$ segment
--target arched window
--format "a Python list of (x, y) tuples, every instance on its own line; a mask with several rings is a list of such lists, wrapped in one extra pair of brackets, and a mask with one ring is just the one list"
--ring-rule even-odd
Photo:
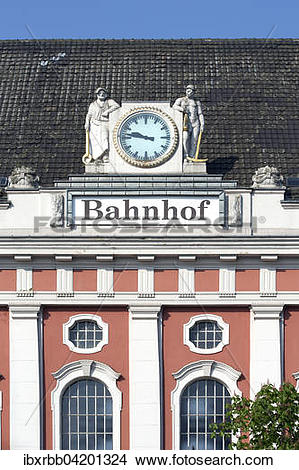
[(65, 450), (70, 449), (74, 450), (81, 449), (95, 450), (106, 449), (111, 450), (113, 447), (113, 420), (112, 397), (106, 385), (101, 381), (90, 379), (82, 379), (74, 382), (66, 388), (62, 396), (62, 414), (61, 449)]
[(121, 376), (108, 365), (96, 361), (88, 360), (80, 360), (65, 365), (53, 374), (57, 384), (51, 395), (51, 403), (53, 415), (53, 449), (93, 450), (110, 449), (116, 450), (120, 448), (120, 430), (121, 392), (117, 386), (117, 379)]
[(181, 396), (180, 405), (180, 449), (184, 449), (192, 450), (196, 449), (205, 450), (227, 449), (230, 441), (219, 436), (213, 439), (211, 437), (211, 424), (218, 423), (224, 422), (226, 406), (231, 400), (230, 395), (226, 387), (218, 381), (213, 379), (202, 379), (193, 382), (186, 386)]
[(241, 395), (237, 382), (241, 373), (229, 366), (220, 362), (209, 360), (204, 360), (191, 363), (186, 365), (181, 369), (173, 374), (176, 381), (176, 386), (171, 395), (171, 402), (173, 417), (173, 449), (193, 449), (197, 450), (202, 449), (212, 450), (217, 449), (228, 449), (229, 440), (225, 440), (218, 436), (214, 439), (211, 438), (211, 432), (210, 425), (215, 422), (221, 423), (225, 417), (225, 408), (233, 395)]

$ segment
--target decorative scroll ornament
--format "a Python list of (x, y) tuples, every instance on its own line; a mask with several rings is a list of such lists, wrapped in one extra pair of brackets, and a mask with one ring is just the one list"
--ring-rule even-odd
[(39, 188), (39, 177), (34, 170), (30, 167), (21, 166), (14, 169), (8, 179), (8, 188), (27, 189), (35, 189)]
[(252, 187), (257, 189), (262, 188), (284, 188), (283, 183), (283, 176), (279, 172), (276, 167), (271, 167), (267, 165), (267, 166), (257, 169), (255, 173), (252, 178), (253, 183)]
[(64, 196), (60, 194), (55, 194), (53, 195), (52, 196), (51, 202), (52, 214), (52, 218), (50, 224), (51, 227), (62, 227), (64, 224)]

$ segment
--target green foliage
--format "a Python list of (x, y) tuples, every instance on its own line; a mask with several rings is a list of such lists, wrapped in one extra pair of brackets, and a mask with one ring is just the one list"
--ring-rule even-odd
[(213, 438), (218, 434), (222, 436), (235, 436), (230, 445), (230, 449), (249, 449), (253, 450), (262, 449), (278, 449), (282, 450), (299, 449), (299, 395), (293, 385), (289, 383), (285, 383), (279, 390), (271, 385), (264, 385), (253, 400), (236, 396), (232, 398), (231, 404), (227, 406), (226, 421), (220, 424), (213, 424)]

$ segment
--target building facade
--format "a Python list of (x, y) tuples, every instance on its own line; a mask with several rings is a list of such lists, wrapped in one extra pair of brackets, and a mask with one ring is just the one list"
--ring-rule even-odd
[[(298, 43), (294, 40), (248, 41), (44, 41), (43, 50), (33, 41), (4, 41), (0, 44), (2, 52), (3, 89), (1, 153), (0, 302), (1, 339), (0, 376), (1, 449), (225, 449), (229, 443), (219, 437), (211, 439), (210, 424), (225, 419), (225, 406), (235, 394), (253, 398), (262, 385), (269, 382), (279, 387), (283, 381), (299, 382), (298, 330), (299, 326), (299, 206), (295, 190), (298, 141), (294, 55)], [(84, 120), (95, 89), (96, 97), (85, 118), (86, 146), (84, 155)], [(284, 69), (287, 62), (293, 69)]]

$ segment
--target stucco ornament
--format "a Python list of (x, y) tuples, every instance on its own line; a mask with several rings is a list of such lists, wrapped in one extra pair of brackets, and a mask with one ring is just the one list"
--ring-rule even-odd
[(256, 171), (252, 178), (253, 183), (252, 188), (283, 188), (283, 176), (279, 172), (276, 167), (271, 167), (267, 165), (256, 170)]
[(8, 188), (29, 189), (37, 189), (39, 186), (39, 177), (31, 167), (20, 166), (14, 169), (8, 179)]
[(84, 164), (88, 164), (99, 160), (104, 162), (109, 160), (109, 115), (114, 111), (120, 107), (114, 100), (108, 97), (108, 93), (106, 89), (100, 86), (96, 91), (97, 100), (90, 104), (86, 117), (85, 123), (86, 137), (86, 152), (82, 159)]
[(51, 199), (52, 217), (50, 224), (51, 227), (62, 227), (64, 224), (64, 196), (60, 194), (54, 194)]
[(186, 92), (185, 96), (178, 98), (173, 105), (173, 109), (177, 110), (183, 113), (184, 117), (183, 132), (183, 141), (184, 157), (187, 159), (193, 159), (198, 158), (200, 140), (204, 127), (204, 118), (201, 107), (201, 103), (195, 96), (195, 89), (194, 85), (188, 85), (186, 88)]

